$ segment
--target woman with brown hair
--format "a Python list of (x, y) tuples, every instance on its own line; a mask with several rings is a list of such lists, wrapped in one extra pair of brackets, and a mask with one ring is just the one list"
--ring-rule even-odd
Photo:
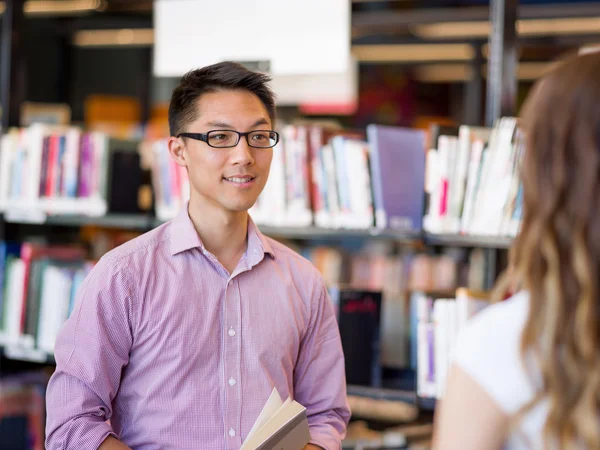
[(458, 340), (444, 398), (437, 411), (434, 440), (435, 450), (556, 449), (600, 449), (600, 80), (600, 53), (570, 57), (537, 83), (525, 106), (522, 125), (526, 140), (522, 171), (524, 198), (524, 214), (520, 232), (511, 252), (511, 269), (501, 278), (496, 293), (501, 296), (507, 286), (519, 286), (519, 292), (508, 300), (492, 305), (473, 319)]

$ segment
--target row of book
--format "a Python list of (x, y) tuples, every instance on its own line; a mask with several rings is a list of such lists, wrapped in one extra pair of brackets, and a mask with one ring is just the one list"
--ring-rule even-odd
[[(36, 213), (41, 216), (48, 214), (75, 214), (101, 217), (109, 212), (110, 195), (127, 197), (127, 179), (134, 179), (140, 168), (140, 162), (137, 156), (138, 142), (117, 140), (102, 132), (86, 132), (77, 127), (34, 124), (25, 128), (13, 128), (4, 133), (0, 141), (0, 210), (15, 216), (33, 217)], [(128, 165), (129, 177), (120, 178), (124, 161)], [(119, 188), (113, 190), (113, 183)]]
[[(280, 129), (281, 140), (274, 149), (270, 175), (267, 186), (250, 212), (258, 225), (357, 229), (388, 228), (406, 231), (421, 230), (425, 165), (425, 134), (419, 130), (373, 125), (367, 126), (367, 135), (330, 126), (310, 124), (287, 124)], [(189, 182), (184, 170), (174, 164), (168, 153), (166, 141), (157, 141), (152, 144), (153, 174), (158, 219), (169, 220), (187, 199)]]
[[(381, 322), (381, 363), (389, 367), (403, 368), (411, 365), (415, 334), (410, 327), (414, 313), (411, 309), (410, 300), (412, 292), (451, 292), (461, 285), (482, 290), (485, 284), (485, 261), (483, 249), (446, 249), (440, 254), (428, 253), (404, 247), (397, 247), (386, 241), (370, 241), (361, 248), (349, 248), (318, 245), (314, 246), (291, 246), (316, 265), (333, 292), (341, 287), (381, 293), (384, 313)], [(108, 250), (137, 235), (85, 227), (80, 234), (80, 246), (45, 245), (29, 242), (21, 244), (0, 242), (0, 344), (11, 348), (36, 349), (46, 354), (52, 353), (57, 332), (72, 310), (76, 291), (95, 261)]]
[(447, 127), (439, 129), (440, 135), (433, 137), (436, 148), (428, 150), (427, 158), (426, 191), (429, 199), (424, 224), (425, 230), (432, 233), (466, 234), (470, 235), (515, 236), (519, 228), (522, 212), (522, 187), (519, 176), (520, 163), (523, 152), (523, 136), (515, 118), (502, 118), (493, 129), (480, 127), (462, 126), (457, 128)]
[(382, 241), (364, 243), (361, 248), (348, 248), (343, 246), (303, 245), (286, 244), (311, 261), (320, 271), (328, 285), (347, 284), (358, 288), (380, 290), (390, 297), (412, 291), (437, 292), (452, 292), (459, 286), (465, 286), (475, 290), (483, 290), (486, 285), (486, 269), (485, 250), (477, 248), (471, 250), (448, 247), (438, 253), (403, 247), (397, 248), (393, 244)]
[(417, 361), (417, 393), (420, 397), (440, 399), (444, 394), (447, 376), (456, 342), (457, 337), (470, 318), (489, 305), (489, 293), (460, 288), (456, 292), (455, 298), (435, 298), (424, 293), (414, 297), (414, 305), (416, 309)]
[(166, 140), (159, 140), (148, 143), (144, 143), (142, 149), (143, 153), (151, 160), (152, 174), (152, 181), (154, 189), (154, 199), (156, 216), (159, 220), (166, 221), (174, 218), (189, 199), (190, 195), (190, 191), (189, 180), (186, 168), (178, 165), (171, 156), (169, 152)]
[(56, 337), (60, 329), (72, 311), (76, 293), (83, 280), (93, 266), (93, 262), (86, 260), (86, 250), (78, 246), (67, 246), (47, 245), (30, 242), (20, 244), (0, 242), (0, 345), (13, 352), (37, 352), (43, 356), (53, 354)]
[[(406, 232), (428, 231), (434, 233), (515, 236), (521, 220), (522, 192), (518, 175), (523, 139), (515, 118), (503, 118), (492, 128), (464, 126), (456, 127), (431, 127), (428, 134), (421, 130), (370, 124), (365, 133), (316, 124), (286, 124), (280, 130), (281, 140), (274, 149), (270, 176), (264, 191), (250, 212), (258, 225), (301, 227), (312, 226), (337, 229), (391, 229)], [(187, 199), (189, 184), (185, 171), (174, 163), (167, 152), (166, 140), (152, 143), (153, 173), (158, 218), (164, 220), (171, 219)]]
[[(392, 229), (401, 231), (461, 234), (514, 236), (518, 230), (522, 211), (522, 189), (518, 176), (519, 164), (523, 151), (522, 135), (514, 118), (502, 118), (493, 129), (464, 126), (456, 128), (444, 127), (430, 140), (436, 148), (428, 150), (424, 131), (369, 124), (366, 134), (323, 125), (308, 124), (286, 125), (281, 128), (281, 141), (273, 150), (273, 159), (269, 181), (250, 213), (258, 225), (359, 229)], [(189, 182), (185, 168), (178, 166), (170, 156), (165, 141), (153, 141), (145, 152), (136, 141), (118, 141), (101, 132), (86, 132), (76, 127), (57, 127), (35, 124), (26, 128), (9, 130), (0, 140), (0, 209), (16, 219), (41, 214), (73, 214), (99, 216), (112, 212), (133, 212), (138, 210), (142, 165), (151, 167), (155, 210), (159, 220), (168, 220), (175, 216), (189, 198)]]
[[(72, 246), (45, 245), (29, 242), (19, 244), (0, 242), (0, 348), (9, 358), (24, 359), (44, 362), (53, 354), (57, 335), (72, 311), (77, 292), (94, 263), (88, 260), (82, 247)], [(331, 297), (338, 312), (337, 316), (344, 341), (344, 348), (348, 355), (348, 376), (355, 384), (371, 384), (371, 373), (364, 374), (364, 367), (381, 369), (379, 346), (381, 336), (379, 326), (381, 320), (382, 291), (364, 291), (348, 287), (330, 286)], [(373, 299), (366, 310), (362, 304), (362, 295), (367, 295), (366, 299)], [(361, 333), (356, 332), (357, 324), (361, 325)], [(363, 364), (367, 357), (373, 364)]]

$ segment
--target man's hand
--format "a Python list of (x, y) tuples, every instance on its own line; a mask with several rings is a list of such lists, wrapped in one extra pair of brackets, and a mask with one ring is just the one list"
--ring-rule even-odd
[(313, 444), (307, 444), (304, 448), (303, 450), (325, 450), (321, 447), (317, 446)]
[(98, 449), (99, 450), (131, 450), (130, 448), (112, 436), (108, 436), (103, 442)]

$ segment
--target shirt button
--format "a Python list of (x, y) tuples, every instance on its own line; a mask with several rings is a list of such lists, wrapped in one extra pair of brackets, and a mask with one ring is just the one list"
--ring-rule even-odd
[(232, 327), (230, 330), (229, 328), (228, 335), (231, 337), (235, 336), (236, 333), (234, 329)]
[(254, 251), (254, 255), (258, 255), (258, 252), (255, 248)]
[(229, 379), (229, 384), (230, 386), (234, 386), (236, 383), (236, 381), (233, 377)]
[(229, 286), (232, 286), (234, 284), (233, 280), (231, 281), (229, 281)]
[(229, 436), (231, 437), (235, 437), (236, 434), (234, 429), (232, 428), (230, 428), (229, 432)]

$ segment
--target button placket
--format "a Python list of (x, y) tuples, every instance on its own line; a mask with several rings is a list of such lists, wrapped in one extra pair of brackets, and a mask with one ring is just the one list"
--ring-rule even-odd
[(240, 324), (240, 304), (238, 282), (235, 278), (238, 274), (234, 273), (227, 282), (225, 290), (225, 300), (223, 306), (225, 310), (224, 319), (224, 325), (226, 333), (224, 343), (224, 380), (226, 387), (225, 424), (232, 442), (239, 440), (239, 429), (241, 421), (241, 390), (240, 367), (241, 343), (238, 335)]

